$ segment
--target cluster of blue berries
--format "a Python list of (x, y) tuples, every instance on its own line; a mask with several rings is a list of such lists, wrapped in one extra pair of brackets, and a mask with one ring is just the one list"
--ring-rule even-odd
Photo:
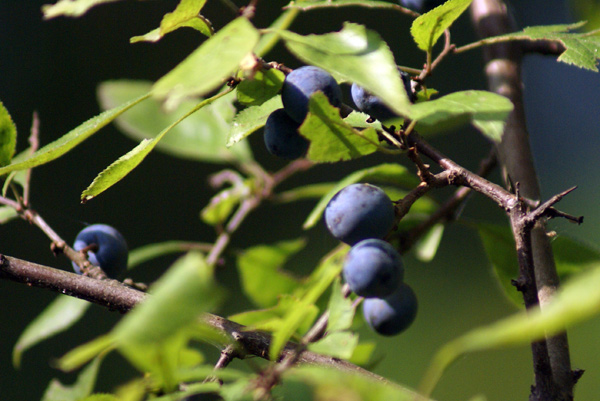
[[(76, 237), (73, 247), (74, 250), (79, 251), (86, 250), (88, 259), (93, 265), (101, 267), (108, 277), (114, 279), (119, 279), (122, 274), (126, 271), (128, 259), (128, 248), (124, 237), (114, 228), (108, 225), (102, 224), (94, 224), (83, 229)], [(80, 267), (73, 262), (73, 268), (77, 274), (82, 274)]]
[[(275, 156), (286, 159), (295, 159), (304, 155), (308, 149), (310, 143), (297, 131), (308, 113), (309, 99), (315, 92), (320, 91), (325, 94), (332, 105), (339, 108), (342, 104), (342, 93), (338, 84), (331, 74), (320, 68), (313, 66), (304, 66), (293, 71), (286, 76), (281, 91), (282, 102), (284, 107), (276, 110), (269, 115), (264, 128), (264, 139), (267, 150)], [(357, 84), (353, 84), (351, 88), (352, 99), (359, 110), (382, 122), (399, 116), (392, 111), (377, 97), (371, 94)], [(410, 76), (403, 71), (399, 71), (407, 93), (412, 103), (417, 99), (411, 84)]]
[(323, 69), (312, 66), (305, 66), (296, 69), (286, 76), (282, 87), (281, 96), (284, 108), (276, 110), (268, 117), (264, 131), (264, 140), (268, 151), (274, 155), (286, 159), (295, 159), (304, 155), (308, 149), (309, 142), (299, 134), (298, 129), (304, 120), (308, 112), (308, 105), (311, 95), (318, 91), (324, 92), (333, 106), (340, 107), (342, 102), (342, 95), (340, 87), (332, 76)]
[(404, 283), (404, 267), (399, 253), (387, 242), (383, 240), (393, 227), (395, 218), (394, 208), (392, 202), (385, 192), (374, 185), (359, 183), (345, 187), (332, 198), (325, 209), (324, 218), (328, 229), (335, 238), (352, 246), (344, 262), (343, 275), (345, 281), (354, 293), (365, 298), (363, 305), (363, 314), (368, 325), (379, 334), (388, 336), (398, 334), (408, 328), (415, 318), (417, 310), (417, 299), (412, 289)]

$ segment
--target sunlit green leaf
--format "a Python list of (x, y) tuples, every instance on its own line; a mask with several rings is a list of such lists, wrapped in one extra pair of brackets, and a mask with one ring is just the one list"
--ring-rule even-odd
[(406, 116), (410, 114), (410, 103), (403, 85), (392, 53), (387, 45), (376, 32), (367, 29), (361, 25), (346, 22), (341, 31), (327, 34), (302, 36), (288, 31), (280, 31), (281, 35), (290, 51), (306, 63), (320, 67), (347, 81), (356, 83), (377, 96), (396, 113)]
[(461, 355), (471, 352), (530, 344), (535, 341), (557, 334), (569, 327), (587, 320), (600, 314), (600, 260), (594, 267), (582, 273), (575, 276), (561, 287), (552, 300), (545, 305), (543, 311), (536, 307), (520, 312), (487, 326), (481, 327), (473, 330), (443, 346), (437, 353), (424, 379), (422, 389), (425, 394), (429, 394), (447, 367)]
[(309, 345), (309, 350), (320, 354), (329, 355), (338, 358), (348, 360), (352, 355), (359, 339), (357, 334), (347, 331), (341, 331), (328, 334), (323, 338), (316, 342)]
[(76, 128), (55, 141), (43, 147), (24, 160), (18, 162), (14, 162), (7, 166), (0, 168), (0, 176), (10, 172), (35, 167), (49, 162), (56, 159), (69, 151), (89, 137), (111, 122), (120, 115), (143, 100), (149, 97), (148, 93), (112, 109), (108, 110), (85, 122)]
[(43, 5), (42, 9), (45, 19), (50, 19), (59, 16), (78, 17), (86, 13), (91, 8), (97, 5), (118, 1), (119, 0), (58, 0), (54, 5)]
[(97, 176), (90, 185), (81, 195), (82, 202), (87, 202), (118, 182), (131, 172), (135, 168), (137, 167), (171, 129), (187, 119), (189, 116), (218, 99), (218, 98), (227, 94), (229, 92), (223, 92), (199, 103), (186, 113), (163, 130), (153, 139), (145, 139), (137, 146), (132, 150), (115, 161)]
[(50, 383), (43, 396), (42, 401), (79, 401), (90, 395), (94, 388), (100, 365), (102, 361), (102, 355), (94, 359), (78, 376), (77, 380), (73, 385), (69, 386), (61, 384), (57, 379), (53, 379)]
[(263, 34), (254, 50), (257, 56), (262, 57), (269, 53), (278, 42), (279, 42), (280, 38), (278, 31), (288, 29), (298, 15), (298, 10), (294, 9), (288, 9), (281, 13), (277, 19), (268, 27), (274, 31)]
[(1, 101), (0, 104), (0, 168), (10, 164), (16, 148), (17, 131), (14, 123), (10, 115)]
[(487, 38), (479, 42), (486, 45), (508, 41), (519, 40), (542, 40), (557, 41), (561, 43), (565, 46), (565, 50), (558, 58), (559, 61), (597, 72), (599, 71), (597, 67), (600, 54), (600, 31), (596, 31), (580, 33), (568, 32), (577, 29), (583, 26), (586, 22), (578, 22), (580, 23), (565, 25), (552, 25), (527, 27), (520, 31), (495, 37)]
[(84, 300), (64, 295), (60, 295), (51, 303), (28, 325), (19, 338), (13, 349), (13, 364), (17, 367), (19, 366), (22, 354), (28, 349), (42, 341), (59, 333), (68, 329), (80, 319), (91, 304)]
[(505, 97), (491, 92), (470, 90), (468, 91), (456, 92), (434, 100), (413, 105), (412, 112), (412, 118), (418, 121), (417, 128), (421, 133), (435, 133), (451, 129), (464, 124), (470, 122), (491, 140), (499, 142), (507, 118), (513, 107), (512, 103)]
[(15, 209), (11, 207), (7, 206), (0, 206), (0, 224), (4, 224), (10, 221), (18, 216), (18, 215)]
[(343, 296), (341, 283), (339, 277), (333, 283), (331, 295), (328, 307), (329, 319), (328, 317), (327, 330), (329, 332), (340, 331), (349, 329), (353, 322), (355, 310), (351, 299)]
[(294, 394), (298, 389), (297, 384), (302, 383), (312, 390), (308, 399), (313, 400), (350, 400), (373, 401), (410, 401), (414, 400), (429, 401), (429, 398), (419, 397), (414, 391), (392, 382), (385, 381), (363, 374), (315, 366), (303, 365), (287, 372), (284, 376), (282, 386), (277, 392), (285, 397), (281, 399), (297, 399)]
[(213, 32), (210, 22), (201, 15), (200, 12), (207, 0), (181, 0), (173, 12), (165, 14), (161, 22), (160, 27), (142, 36), (137, 36), (130, 39), (132, 43), (143, 41), (155, 42), (159, 40), (166, 34), (183, 27), (189, 27), (197, 30), (206, 36), (211, 36)]
[(291, 241), (285, 241), (272, 245), (260, 245), (247, 249), (238, 256), (237, 264), (240, 274), (241, 283), (245, 294), (258, 306), (262, 308), (270, 307), (276, 305), (279, 295), (291, 293), (299, 284), (299, 280), (281, 269), (285, 261), (305, 247), (305, 240), (293, 240)]
[(415, 255), (418, 259), (424, 262), (428, 262), (432, 260), (435, 256), (440, 245), (445, 226), (442, 224), (436, 224), (416, 243), (414, 247)]
[(341, 180), (324, 196), (321, 199), (304, 222), (303, 228), (306, 229), (313, 227), (319, 220), (329, 201), (338, 191), (351, 184), (362, 181), (369, 181), (393, 184), (405, 188), (411, 188), (419, 184), (420, 181), (404, 167), (398, 164), (382, 164), (380, 165), (356, 171)]
[(236, 88), (237, 99), (242, 105), (249, 106), (261, 105), (262, 104), (276, 95), (281, 89), (285, 76), (282, 72), (273, 68), (260, 70), (255, 72), (252, 77), (244, 79)]
[[(256, 330), (260, 330), (270, 332), (275, 332), (282, 329), (284, 322), (284, 318), (294, 309), (299, 307), (299, 300), (295, 297), (288, 294), (283, 294), (278, 299), (277, 305), (266, 309), (252, 310), (239, 313), (228, 317), (230, 320), (249, 327)], [(318, 314), (319, 308), (314, 305), (309, 305), (306, 309), (306, 319), (298, 326), (297, 331), (301, 333), (309, 330), (313, 321)]]
[(278, 95), (258, 106), (253, 106), (240, 111), (235, 117), (231, 126), (227, 141), (226, 146), (230, 147), (264, 126), (270, 114), (274, 111), (283, 107), (280, 95)]
[(238, 69), (244, 58), (250, 55), (259, 38), (259, 34), (255, 27), (244, 17), (239, 17), (224, 27), (211, 37), (177, 66), (154, 84), (152, 91), (155, 96), (161, 99), (166, 99), (169, 106), (177, 105), (184, 98), (192, 96), (202, 96), (224, 84), (227, 79)]
[(222, 298), (222, 289), (215, 284), (212, 269), (206, 263), (202, 255), (192, 251), (175, 262), (169, 269), (150, 289), (151, 297), (137, 306), (123, 318), (113, 330), (112, 335), (121, 348), (133, 344), (148, 344), (168, 338), (180, 329), (199, 317), (201, 313), (214, 308)]
[(97, 356), (114, 348), (114, 340), (112, 335), (103, 335), (93, 340), (78, 346), (56, 361), (56, 367), (64, 371), (69, 372), (79, 368), (93, 359)]
[[(225, 146), (226, 138), (236, 111), (232, 103), (236, 97), (231, 93), (213, 101), (195, 112), (172, 128), (170, 132), (156, 144), (156, 149), (177, 157), (214, 163), (227, 163), (235, 160), (246, 161), (252, 158), (248, 144), (244, 142), (229, 150)], [(202, 99), (192, 99), (184, 101), (173, 111), (166, 111), (159, 101), (151, 99), (118, 117), (115, 122), (121, 131), (135, 140), (139, 141), (156, 137), (162, 129), (171, 125), (196, 106)], [(103, 109), (107, 109), (126, 101), (150, 90), (152, 84), (148, 81), (117, 80), (105, 82), (99, 85), (97, 92), (99, 101)]]
[(318, 92), (311, 96), (309, 103), (309, 112), (299, 130), (300, 134), (309, 139), (310, 143), (307, 158), (312, 161), (319, 162), (335, 162), (354, 159), (375, 152), (379, 142), (377, 133), (372, 127), (360, 132), (349, 125), (340, 117), (338, 109), (330, 105), (325, 94)]
[(430, 51), (444, 31), (450, 27), (453, 23), (468, 7), (473, 0), (449, 0), (442, 5), (422, 15), (413, 21), (411, 28), (411, 33), (415, 41), (419, 48), (425, 51)]

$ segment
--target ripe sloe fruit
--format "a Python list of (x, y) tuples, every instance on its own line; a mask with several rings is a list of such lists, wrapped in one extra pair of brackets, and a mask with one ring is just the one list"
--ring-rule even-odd
[[(91, 250), (87, 252), (88, 260), (94, 265), (101, 267), (109, 278), (117, 279), (126, 270), (128, 258), (128, 250), (126, 242), (123, 236), (114, 228), (108, 225), (102, 224), (95, 224), (87, 227), (80, 231), (75, 240), (73, 247), (77, 252), (93, 244), (97, 246), (97, 250)], [(78, 265), (72, 262), (74, 270), (78, 274), (82, 274)]]
[(360, 242), (353, 246), (346, 257), (343, 268), (343, 275), (346, 282), (351, 290), (358, 295), (367, 298), (375, 297), (382, 298), (389, 296), (398, 289), (403, 279), (404, 274), (404, 270), (400, 255), (389, 243), (379, 239), (368, 239)]
[[(373, 95), (360, 86), (354, 83), (351, 87), (351, 95), (354, 103), (359, 110), (382, 122), (398, 116), (381, 101), (381, 99)], [(417, 99), (412, 89), (410, 77), (407, 73), (400, 71), (401, 76), (405, 89), (410, 100), (412, 103)]]
[(383, 299), (377, 298), (368, 298), (363, 301), (363, 314), (367, 323), (373, 330), (382, 335), (389, 336), (399, 334), (410, 326), (416, 317), (418, 306), (417, 298), (413, 290), (407, 284), (402, 284), (398, 290), (388, 297)]
[(308, 105), (310, 96), (318, 91), (322, 91), (327, 97), (332, 105), (340, 108), (342, 96), (341, 89), (333, 77), (326, 71), (320, 68), (312, 66), (305, 66), (297, 69), (288, 74), (283, 83), (281, 95), (284, 109), (293, 120), (300, 124), (303, 122), (308, 112)]
[(424, 13), (429, 11), (443, 4), (447, 0), (399, 0), (400, 5), (407, 8), (420, 13)]
[(308, 149), (309, 141), (298, 133), (299, 124), (292, 120), (283, 109), (278, 109), (270, 114), (265, 125), (264, 132), (264, 139), (267, 150), (274, 155), (286, 159), (295, 159), (304, 155)]
[(393, 205), (389, 197), (378, 187), (368, 184), (359, 183), (350, 185), (339, 191), (329, 202), (325, 210), (324, 215), (327, 228), (333, 236), (343, 242), (352, 245), (364, 239), (373, 238), (384, 238), (394, 225), (395, 214)]

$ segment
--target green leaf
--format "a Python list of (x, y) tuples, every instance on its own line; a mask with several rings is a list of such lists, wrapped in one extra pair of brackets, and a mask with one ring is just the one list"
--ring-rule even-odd
[(226, 95), (230, 92), (225, 91), (199, 103), (186, 113), (163, 130), (154, 139), (144, 139), (141, 143), (128, 153), (122, 156), (99, 174), (85, 191), (81, 195), (81, 201), (84, 203), (92, 199), (121, 180), (142, 162), (168, 132), (197, 111), (221, 97)]
[(478, 223), (477, 228), (486, 253), (492, 265), (495, 274), (506, 296), (517, 306), (523, 307), (523, 298), (521, 293), (512, 285), (511, 280), (516, 279), (519, 273), (515, 242), (511, 232), (510, 227), (490, 224)]
[(342, 30), (338, 32), (319, 35), (311, 35), (303, 36), (287, 31), (279, 31), (290, 51), (305, 62), (322, 68), (344, 80), (356, 83), (377, 96), (397, 114), (406, 116), (410, 115), (410, 103), (396, 66), (393, 55), (389, 48), (376, 32), (367, 29), (361, 25), (346, 22)]
[(166, 255), (174, 253), (180, 253), (187, 252), (191, 250), (200, 250), (198, 251), (206, 250), (213, 245), (204, 243), (181, 241), (165, 241), (167, 242), (156, 243), (143, 246), (135, 249), (129, 252), (128, 263), (128, 269), (130, 270), (139, 265), (150, 260)]
[(453, 93), (434, 100), (413, 105), (411, 118), (418, 121), (417, 128), (419, 132), (428, 133), (435, 133), (452, 128), (470, 122), (492, 141), (500, 142), (505, 122), (513, 108), (512, 103), (505, 97), (491, 92), (470, 90)]
[(0, 209), (0, 224), (4, 224), (12, 220), (18, 216), (16, 210), (11, 207), (7, 206), (1, 206)]
[(192, 251), (175, 262), (169, 269), (150, 289), (151, 296), (142, 303), (137, 306), (123, 318), (113, 330), (112, 335), (120, 348), (125, 348), (130, 345), (143, 344), (151, 344), (167, 338), (199, 317), (201, 313), (214, 308), (222, 298), (222, 290), (215, 283), (212, 268), (207, 265), (202, 255), (196, 252)]
[(121, 398), (117, 398), (116, 396), (112, 394), (108, 394), (96, 393), (97, 394), (92, 394), (89, 396), (79, 400), (77, 401), (128, 401), (128, 399)]
[(24, 160), (18, 162), (14, 162), (7, 166), (0, 168), (0, 176), (10, 172), (35, 167), (52, 161), (63, 155), (108, 124), (120, 115), (143, 100), (149, 97), (149, 93), (112, 109), (108, 110), (85, 122), (76, 128), (55, 141), (43, 147)]
[(231, 126), (226, 145), (228, 148), (239, 142), (257, 130), (263, 127), (270, 114), (274, 111), (283, 107), (280, 95), (278, 95), (270, 99), (259, 106), (253, 106), (240, 111), (235, 117)]
[[(515, 242), (510, 227), (503, 225), (498, 225), (478, 223), (477, 227), (487, 255), (493, 267), (498, 280), (505, 293), (511, 301), (519, 307), (523, 306), (522, 294), (512, 285), (511, 280), (518, 278), (519, 272)], [(552, 247), (557, 270), (561, 281), (565, 281), (572, 276), (587, 270), (600, 263), (600, 251), (594, 247), (582, 243), (564, 236), (558, 236), (552, 242)]]
[(56, 362), (56, 367), (66, 372), (69, 372), (79, 368), (101, 354), (109, 351), (115, 347), (113, 335), (107, 334), (81, 345), (70, 351), (58, 360)]
[(424, 379), (423, 393), (429, 394), (445, 369), (460, 356), (466, 353), (515, 346), (525, 345), (555, 335), (576, 324), (590, 319), (600, 313), (600, 260), (594, 267), (574, 277), (560, 288), (554, 297), (544, 308), (543, 313), (538, 307), (520, 312), (487, 326), (481, 327), (473, 330), (443, 346), (436, 354)]
[[(277, 305), (266, 309), (254, 310), (238, 313), (229, 317), (229, 319), (240, 324), (251, 327), (252, 329), (273, 332), (281, 330), (284, 324), (284, 318), (290, 314), (295, 309), (299, 307), (299, 299), (288, 294), (282, 294), (278, 299)], [(319, 310), (315, 305), (310, 305), (305, 312), (307, 317), (297, 328), (297, 332), (304, 332), (310, 329), (312, 322), (318, 314)]]
[(260, 105), (278, 94), (283, 84), (285, 76), (282, 72), (273, 68), (265, 69), (254, 72), (253, 76), (245, 79), (237, 85), (236, 90), (237, 98), (240, 103), (245, 106), (251, 106)]
[(473, 0), (449, 0), (442, 5), (422, 15), (413, 21), (411, 28), (411, 33), (415, 42), (419, 48), (425, 51), (430, 51), (444, 31), (450, 27), (453, 23), (468, 7)]
[(207, 40), (181, 63), (155, 83), (152, 90), (155, 97), (167, 100), (167, 105), (176, 105), (184, 98), (192, 96), (202, 96), (222, 85), (240, 66), (242, 60), (252, 52), (259, 39), (259, 34), (255, 27), (244, 17), (239, 17), (227, 25)]
[(283, 203), (290, 202), (294, 202), (302, 200), (314, 199), (318, 199), (326, 195), (337, 183), (331, 182), (323, 183), (310, 184), (299, 187), (286, 191), (277, 194), (275, 200)]
[(321, 296), (336, 278), (340, 275), (344, 258), (348, 250), (347, 246), (341, 246), (332, 252), (324, 258), (302, 287), (296, 290), (295, 294), (299, 299), (295, 307), (288, 311), (284, 317), (280, 328), (274, 332), (269, 352), (270, 359), (276, 360), (285, 345), (296, 331), (305, 323), (315, 318), (310, 316), (311, 308), (316, 308), (315, 304)]
[(246, 250), (238, 256), (237, 263), (243, 291), (253, 303), (262, 308), (270, 307), (275, 305), (280, 295), (291, 293), (299, 284), (299, 280), (280, 269), (289, 258), (304, 248), (305, 240), (282, 241), (274, 245), (258, 245)]
[(362, 181), (372, 181), (392, 184), (406, 188), (411, 188), (419, 185), (419, 180), (404, 167), (397, 164), (382, 164), (380, 165), (356, 171), (338, 182), (335, 187), (330, 190), (318, 203), (307, 218), (303, 225), (303, 229), (308, 229), (317, 224), (330, 199), (339, 191), (348, 185)]
[(64, 295), (59, 295), (56, 299), (45, 308), (26, 328), (19, 338), (13, 350), (13, 365), (19, 368), (22, 355), (26, 350), (46, 339), (68, 329), (80, 319), (91, 304), (84, 300)]
[(420, 397), (414, 391), (391, 382), (379, 380), (364, 374), (315, 366), (303, 365), (285, 373), (283, 382), (278, 391), (285, 395), (282, 399), (296, 399), (295, 394), (298, 388), (298, 382), (307, 385), (312, 390), (307, 399), (314, 400), (326, 400), (330, 399), (341, 400), (384, 401), (409, 401), (413, 400), (430, 401), (430, 398)]
[(2, 102), (0, 102), (0, 168), (9, 165), (16, 149), (16, 142), (17, 132), (16, 127), (10, 115)]
[(197, 30), (206, 36), (211, 36), (213, 32), (210, 22), (201, 15), (200, 12), (207, 0), (181, 0), (173, 12), (165, 14), (161, 22), (160, 27), (142, 36), (135, 36), (129, 41), (132, 43), (143, 41), (155, 42), (159, 40), (166, 34), (183, 27), (189, 27)]
[(426, 262), (433, 260), (441, 242), (445, 226), (442, 224), (436, 224), (415, 244), (414, 249), (416, 258), (421, 261)]
[(371, 128), (361, 131), (356, 130), (349, 125), (340, 117), (338, 109), (330, 105), (326, 96), (320, 91), (311, 96), (309, 103), (309, 113), (299, 129), (300, 134), (307, 138), (310, 142), (307, 158), (315, 162), (335, 162), (355, 159), (374, 152), (378, 149), (379, 140), (376, 131)]
[(348, 329), (351, 327), (354, 317), (355, 311), (352, 300), (348, 297), (343, 297), (341, 282), (339, 276), (333, 283), (331, 295), (328, 307), (329, 316), (327, 326), (327, 331), (329, 332), (340, 331)]
[(353, 354), (354, 350), (358, 344), (359, 339), (357, 334), (347, 331), (343, 331), (341, 332), (336, 332), (326, 335), (325, 337), (314, 343), (309, 344), (309, 350), (321, 354), (327, 355), (346, 360), (350, 359)]
[(42, 11), (44, 15), (44, 19), (50, 19), (59, 16), (78, 17), (86, 13), (88, 10), (97, 5), (118, 1), (119, 0), (58, 0), (54, 5), (42, 5)]
[(43, 396), (42, 401), (78, 401), (90, 395), (93, 391), (101, 362), (104, 357), (100, 356), (94, 359), (79, 375), (75, 383), (70, 386), (62, 385), (57, 379), (53, 379), (50, 383)]
[(364, 113), (356, 111), (352, 111), (348, 116), (344, 118), (345, 122), (353, 127), (358, 128), (373, 128), (379, 131), (383, 130), (380, 121), (376, 120), (372, 122), (367, 122), (370, 118), (370, 116)]
[[(230, 150), (224, 148), (225, 140), (235, 113), (235, 108), (232, 103), (235, 99), (234, 94), (228, 94), (206, 105), (189, 116), (183, 121), (171, 129), (170, 133), (156, 144), (156, 149), (176, 157), (214, 163), (229, 163), (236, 160), (247, 161), (252, 159), (252, 154), (247, 143), (243, 143)], [(151, 99), (134, 109), (130, 110), (119, 117), (114, 121), (120, 130), (133, 139), (138, 141), (148, 138), (155, 138), (160, 129), (171, 125), (196, 106), (201, 99), (191, 99), (183, 102), (175, 109), (167, 112), (158, 101)], [(105, 82), (99, 85), (97, 92), (100, 106), (106, 109), (149, 91), (152, 84), (147, 81), (118, 80)]]
[(225, 189), (216, 194), (210, 201), (208, 205), (201, 210), (200, 216), (203, 222), (210, 225), (223, 224), (230, 215), (235, 207), (239, 205), (240, 201), (243, 197), (248, 196), (251, 190), (251, 181), (248, 185), (240, 184), (236, 184), (230, 188)]
[[(600, 31), (596, 31), (580, 33), (574, 33), (569, 31), (582, 27), (586, 22), (580, 22), (575, 24), (563, 25), (554, 25), (527, 27), (521, 31), (482, 40), (476, 43), (485, 45), (516, 40), (543, 40), (558, 41), (564, 45), (565, 51), (558, 57), (558, 61), (574, 65), (578, 67), (598, 72), (598, 59), (600, 56)], [(464, 47), (476, 47), (468, 45)]]

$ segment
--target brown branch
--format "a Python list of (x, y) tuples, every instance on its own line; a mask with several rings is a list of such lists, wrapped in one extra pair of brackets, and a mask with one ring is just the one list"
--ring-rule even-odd
[[(524, 49), (521, 42), (507, 42), (484, 47), (484, 57), (487, 64), (485, 69), (490, 90), (509, 98), (515, 107), (509, 117), (501, 142), (498, 146), (499, 158), (508, 178), (513, 182), (519, 183), (523, 196), (530, 199), (540, 199), (540, 191), (528, 137), (522, 91), (522, 82), (520, 74), (521, 59)], [(544, 222), (540, 219), (531, 232), (531, 249), (535, 280), (540, 307), (543, 310), (553, 296), (559, 283), (551, 247), (546, 231)], [(567, 337), (564, 333), (547, 339), (547, 353), (551, 366), (551, 373), (556, 391), (551, 394), (553, 400), (573, 400), (574, 377), (571, 367)], [(480, 39), (509, 33), (515, 30), (504, 3), (500, 0), (475, 0), (471, 7), (472, 20)], [(543, 399), (534, 392), (545, 390), (534, 388), (531, 395), (532, 399)], [(534, 368), (538, 367), (538, 358), (545, 359), (540, 355), (534, 356)], [(536, 374), (549, 374), (541, 368)]]
[[(41, 265), (0, 254), (0, 278), (17, 282), (23, 283), (29, 286), (43, 288), (80, 298), (101, 306), (124, 313), (130, 310), (151, 295), (142, 292), (126, 286), (114, 280), (99, 280), (46, 266)], [(271, 338), (269, 334), (256, 331), (250, 331), (244, 326), (213, 314), (203, 314), (202, 320), (225, 337), (229, 338), (238, 351), (232, 354), (236, 357), (242, 359), (248, 356), (256, 356), (268, 360)], [(360, 374), (375, 380), (392, 384), (382, 377), (348, 362), (332, 357), (304, 350), (298, 357), (298, 362), (303, 364), (318, 365)], [(281, 358), (289, 357), (297, 349), (298, 344), (290, 342), (284, 348)]]

